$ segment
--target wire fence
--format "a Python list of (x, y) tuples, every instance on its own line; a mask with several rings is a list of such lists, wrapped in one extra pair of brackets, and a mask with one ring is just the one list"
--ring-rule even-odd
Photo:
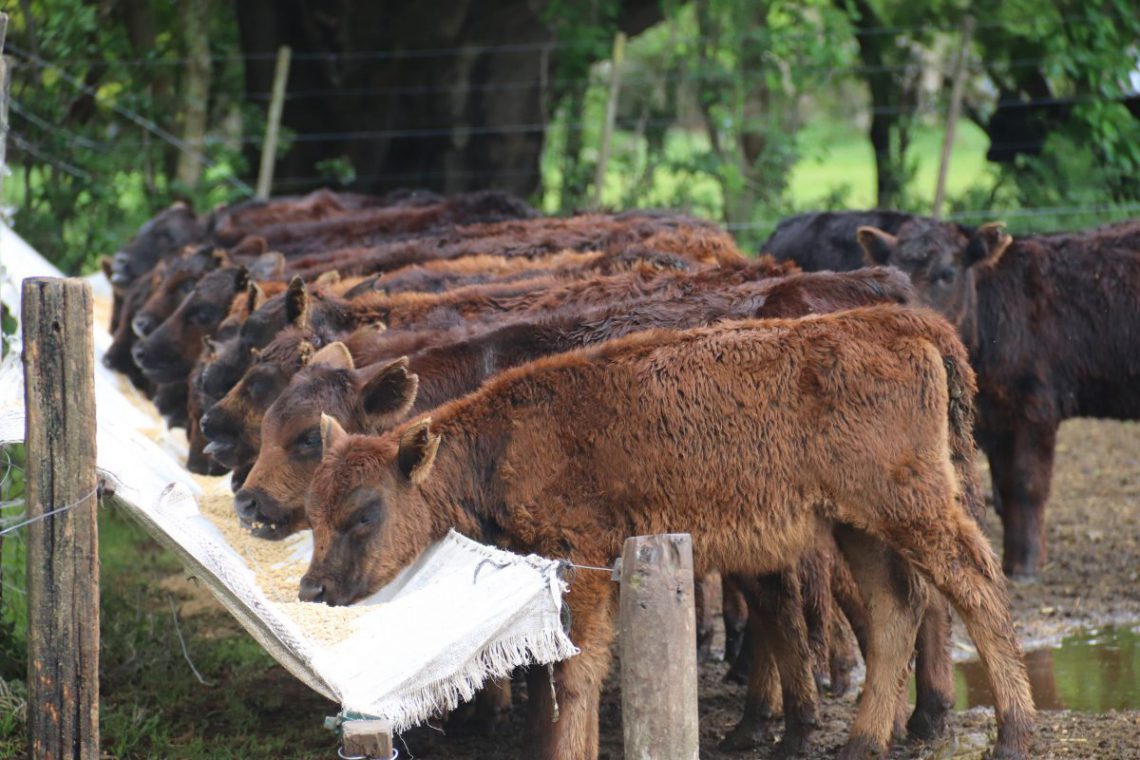
[[(84, 154), (101, 154), (118, 149), (147, 149), (157, 141), (196, 158), (207, 168), (217, 168), (212, 156), (221, 147), (255, 149), (265, 144), (265, 134), (208, 133), (194, 146), (114, 97), (101, 97), (97, 89), (68, 71), (87, 66), (165, 67), (186, 65), (191, 59), (155, 57), (130, 59), (68, 58), (50, 61), (9, 43), (17, 67), (48, 70), (128, 124), (142, 131), (143, 138), (117, 135), (99, 139), (77, 131), (13, 98), (9, 105), (15, 119), (8, 132), (16, 149), (68, 176), (107, 191), (106, 184), (84, 166)], [(283, 145), (320, 144), (348, 147), (361, 143), (463, 141), (472, 138), (547, 137), (553, 128), (567, 135), (598, 130), (597, 120), (575, 114), (558, 119), (489, 124), (441, 123), (392, 128), (315, 131), (285, 134)], [(570, 86), (603, 86), (601, 79), (593, 75), (581, 78), (531, 77), (472, 84), (447, 82), (335, 88), (307, 87), (286, 91), (285, 100), (297, 108), (328, 106), (331, 99), (376, 97), (440, 99), (544, 91)], [(588, 45), (597, 47), (598, 38), (498, 45), (467, 45), (443, 48), (363, 51), (335, 55), (316, 52), (293, 53), (292, 60), (301, 64), (415, 60), (497, 53), (544, 53)], [(450, 178), (466, 180), (469, 187), (485, 176), (488, 184), (514, 179), (543, 179), (543, 169), (538, 165), (532, 168), (508, 167), (492, 171), (456, 170), (397, 171), (349, 174), (356, 184), (443, 184)], [(732, 79), (722, 71), (681, 70), (654, 72), (634, 70), (621, 76), (623, 94), (669, 85), (716, 86), (730, 84)], [(990, 98), (985, 109), (1060, 109), (1139, 97), (1122, 83), (1119, 92), (1030, 98)], [(862, 116), (903, 115), (920, 119), (942, 118), (940, 98), (929, 94), (913, 102), (857, 108)], [(916, 69), (918, 62), (870, 66), (862, 64), (831, 65), (807, 62), (795, 66), (822, 70), (829, 78), (864, 77)], [(649, 116), (647, 111), (632, 124), (628, 117), (622, 124), (629, 131), (678, 129), (694, 134), (708, 130), (690, 115), (688, 125), (678, 115)], [(1002, 215), (1025, 219), (1099, 213), (1134, 208), (1106, 205), (1077, 209), (1067, 206), (1015, 209)], [(941, 29), (918, 25), (847, 30), (845, 39), (883, 35), (956, 35), (959, 29)], [(333, 172), (283, 176), (274, 185), (281, 192), (337, 182)], [(1029, 135), (992, 141), (989, 150), (1002, 153), (1038, 150), (1042, 141)], [(277, 53), (211, 55), (213, 63), (246, 63), (274, 60)], [(1038, 56), (1002, 61), (1004, 69), (1039, 68), (1050, 63), (1046, 57)], [(224, 170), (218, 174), (239, 196), (253, 195), (248, 183)], [(775, 219), (730, 224), (732, 230), (753, 230), (773, 227)], [(959, 213), (956, 218), (991, 217), (994, 212), (986, 208)], [(865, 131), (852, 117), (849, 124), (853, 139), (866, 140)], [(978, 29), (1003, 26), (1009, 20), (981, 20)], [(249, 102), (264, 102), (271, 93), (259, 91), (247, 95)], [(982, 73), (982, 64), (975, 60), (967, 65), (972, 74)], [(1065, 23), (1079, 24), (1088, 20), (1078, 16), (1066, 17)], [(806, 37), (819, 37), (815, 31), (801, 33)]]

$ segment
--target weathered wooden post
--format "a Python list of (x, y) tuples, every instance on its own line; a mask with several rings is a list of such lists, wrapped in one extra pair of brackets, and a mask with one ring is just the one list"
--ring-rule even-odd
[(91, 287), (80, 279), (29, 278), (22, 285), (23, 362), (25, 375), (26, 511), (31, 522), (27, 527), (28, 669), (29, 750), (31, 758), (99, 760), (99, 573), (97, 523), (96, 429)]
[(692, 546), (690, 534), (664, 534), (628, 538), (624, 545), (620, 571), (619, 635), (624, 746), (626, 760), (695, 760), (699, 756), (698, 731), (696, 639)]
[(342, 726), (343, 757), (352, 758), (366, 758), (370, 760), (391, 760), (393, 754), (391, 723), (384, 719), (346, 721)]
[(265, 138), (262, 148), (256, 194), (257, 198), (268, 198), (271, 190), (275, 164), (277, 144), (291, 57), (291, 47), (283, 46), (278, 49)]
[(593, 206), (597, 207), (601, 205), (614, 125), (620, 92), (621, 70), (623, 64), (626, 35), (622, 32), (618, 32), (614, 39), (612, 52), (610, 77), (599, 152), (595, 175)]
[(966, 71), (966, 63), (973, 31), (974, 21), (970, 15), (963, 20), (959, 51), (955, 64), (950, 102), (948, 108), (947, 121), (941, 153), (932, 211), (933, 218), (940, 218), (948, 172), (948, 167), (959, 114)]

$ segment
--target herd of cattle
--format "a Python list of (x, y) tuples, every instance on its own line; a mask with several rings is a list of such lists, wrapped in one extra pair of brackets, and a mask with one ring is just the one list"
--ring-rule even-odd
[[(954, 691), (949, 652), (949, 603), (961, 614), (990, 676), (999, 728), (994, 757), (1024, 758), (1035, 713), (1006, 598), (1002, 569), (976, 521), (985, 500), (974, 467), (976, 439), (993, 466), (993, 499), (1004, 524), (1004, 571), (1030, 577), (1044, 561), (1044, 520), (1057, 427), (1069, 416), (1140, 418), (1140, 222), (1084, 232), (1013, 239), (996, 223), (973, 228), (890, 212), (812, 213), (784, 220), (755, 259), (744, 256), (725, 231), (687, 216), (655, 212), (544, 217), (513, 198), (490, 192), (444, 198), (415, 191), (375, 197), (319, 191), (307, 196), (242, 203), (199, 216), (182, 203), (161, 212), (104, 266), (116, 294), (106, 363), (150, 395), (170, 425), (187, 429), (193, 472), (232, 475), (237, 519), (267, 541), (311, 527), (315, 554), (298, 592), (302, 600), (346, 605), (376, 590), (451, 528), (480, 541), (587, 565), (608, 565), (631, 534), (691, 532), (698, 572), (724, 576), (726, 628), (747, 642), (736, 660), (748, 683), (744, 716), (724, 745), (744, 749), (766, 740), (768, 718), (783, 709), (781, 753), (806, 749), (822, 684), (842, 692), (854, 659), (842, 621), (852, 629), (868, 669), (844, 758), (883, 752), (894, 735), (928, 739), (943, 731)], [(613, 637), (613, 584), (600, 573), (577, 573), (569, 585), (570, 634), (582, 654), (556, 666), (552, 691), (545, 668), (528, 674), (535, 751), (550, 758), (597, 756), (599, 698)], [(903, 684), (916, 651), (917, 703), (910, 717)]]

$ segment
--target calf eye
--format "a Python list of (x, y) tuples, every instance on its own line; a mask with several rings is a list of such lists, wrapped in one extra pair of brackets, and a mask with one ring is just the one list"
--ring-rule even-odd
[(185, 296), (194, 290), (196, 283), (193, 279), (188, 279), (179, 284), (177, 288), (177, 294), (180, 296)]
[(322, 448), (322, 444), (320, 432), (318, 428), (312, 428), (303, 432), (295, 438), (292, 447), (294, 456), (299, 459), (314, 459), (320, 456)]
[(208, 306), (199, 306), (190, 311), (187, 318), (190, 324), (198, 326), (207, 326), (213, 324), (216, 320), (217, 314), (216, 310)]
[(954, 268), (944, 268), (934, 273), (933, 280), (937, 283), (948, 284), (954, 280), (956, 276), (956, 272)]
[(353, 523), (353, 528), (366, 528), (374, 525), (379, 522), (381, 513), (380, 503), (374, 502), (369, 505), (358, 512)]

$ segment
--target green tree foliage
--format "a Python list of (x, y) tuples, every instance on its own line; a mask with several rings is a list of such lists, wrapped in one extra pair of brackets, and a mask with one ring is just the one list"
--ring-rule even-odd
[[(241, 195), (240, 189), (230, 181), (241, 167), (235, 147), (217, 143), (205, 145), (206, 173), (196, 188), (173, 181), (181, 151), (177, 145), (185, 112), (184, 81), (186, 50), (179, 31), (177, 4), (122, 0), (91, 3), (78, 0), (30, 0), (10, 9), (7, 53), (13, 62), (10, 111), (9, 158), (14, 173), (5, 181), (5, 202), (12, 207), (16, 228), (40, 251), (70, 273), (94, 268), (99, 256), (112, 253), (144, 220), (176, 198), (186, 198), (203, 208)], [(216, 2), (208, 24), (214, 85), (209, 122), (219, 125), (242, 101), (240, 60), (235, 61), (236, 35), (228, 8)]]

